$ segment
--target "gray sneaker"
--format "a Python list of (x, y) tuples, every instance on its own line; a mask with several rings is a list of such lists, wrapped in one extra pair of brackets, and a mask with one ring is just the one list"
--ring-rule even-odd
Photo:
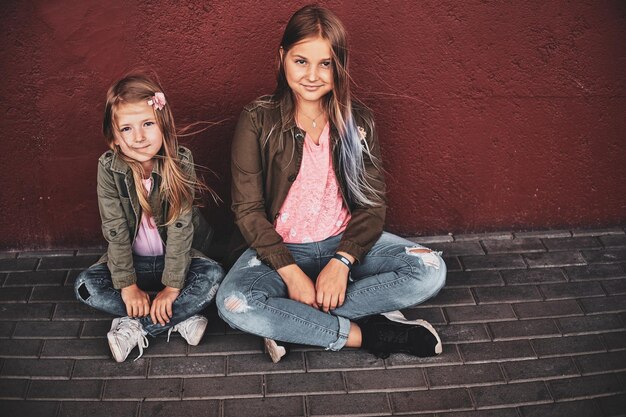
[(135, 346), (139, 346), (139, 355), (135, 360), (139, 359), (143, 353), (143, 349), (148, 347), (148, 341), (146, 337), (146, 333), (143, 328), (138, 319), (127, 317), (121, 317), (113, 320), (110, 331), (107, 334), (108, 343), (114, 359), (118, 362), (124, 362)]
[(194, 315), (172, 327), (169, 329), (167, 341), (169, 342), (170, 336), (173, 331), (178, 332), (186, 340), (188, 344), (194, 346), (198, 345), (202, 338), (207, 327), (208, 321), (203, 315)]

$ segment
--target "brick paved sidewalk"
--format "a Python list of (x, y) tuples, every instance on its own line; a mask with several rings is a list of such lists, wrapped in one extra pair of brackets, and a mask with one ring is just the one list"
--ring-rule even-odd
[(626, 236), (622, 228), (585, 231), (562, 231), (444, 236), (413, 239), (444, 252), (449, 271), (447, 286), (434, 300), (404, 312), (410, 318), (426, 318), (441, 332), (445, 352), (435, 359), (420, 359), (398, 354), (381, 361), (366, 353), (350, 349), (333, 353), (304, 347), (297, 349), (279, 364), (272, 364), (262, 353), (260, 339), (231, 330), (217, 317), (214, 308), (208, 311), (210, 327), (199, 347), (188, 347), (177, 334), (168, 344), (163, 336), (152, 340), (142, 359), (132, 362), (136, 349), (124, 364), (112, 361), (105, 337), (112, 318), (82, 306), (74, 299), (72, 285), (77, 273), (99, 257), (87, 251), (23, 253), (0, 253), (0, 413), (4, 416), (216, 416), (419, 415), (447, 417), (470, 416), (611, 416), (626, 415)]

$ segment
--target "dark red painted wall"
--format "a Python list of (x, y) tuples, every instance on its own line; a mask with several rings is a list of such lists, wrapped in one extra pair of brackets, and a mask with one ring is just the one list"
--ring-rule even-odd
[[(352, 73), (359, 95), (376, 112), (389, 183), (388, 229), (403, 234), (413, 234), (562, 227), (591, 227), (626, 222), (626, 7), (623, 1), (532, 1), (528, 2), (446, 1), (323, 1), (340, 16), (349, 30), (352, 50)], [(274, 84), (274, 53), (287, 18), (304, 2), (244, 1), (139, 1), (84, 1), (1, 2), (0, 11), (0, 138), (2, 146), (0, 157), (0, 249), (15, 249), (90, 246), (101, 244), (95, 189), (96, 159), (106, 149), (100, 133), (104, 94), (110, 83), (127, 70), (141, 66), (156, 70), (160, 75), (179, 125), (201, 120), (226, 122), (186, 142), (193, 150), (197, 161), (213, 169), (221, 178), (207, 178), (227, 202), (206, 210), (222, 235), (228, 230), (228, 153), (235, 121), (243, 105), (262, 93), (270, 92)]]

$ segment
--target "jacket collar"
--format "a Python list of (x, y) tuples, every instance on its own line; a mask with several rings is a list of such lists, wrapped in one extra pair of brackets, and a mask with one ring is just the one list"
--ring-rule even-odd
[[(129, 165), (120, 157), (118, 152), (114, 152), (113, 155), (111, 165), (111, 170), (118, 173), (125, 175), (131, 172)], [(152, 173), (160, 174), (160, 164), (157, 159), (153, 165)]]

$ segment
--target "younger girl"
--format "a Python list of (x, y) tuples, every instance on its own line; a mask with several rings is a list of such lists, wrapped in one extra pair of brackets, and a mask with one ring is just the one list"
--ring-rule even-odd
[[(139, 358), (148, 344), (147, 335), (154, 336), (167, 330), (176, 331), (191, 345), (197, 345), (203, 336), (208, 320), (199, 314), (213, 298), (224, 275), (222, 268), (200, 252), (208, 242), (208, 226), (193, 204), (195, 189), (202, 186), (196, 178), (192, 155), (189, 149), (178, 145), (173, 117), (162, 88), (156, 81), (143, 74), (134, 74), (119, 80), (108, 90), (103, 123), (103, 132), (110, 149), (99, 158), (97, 181), (98, 201), (104, 237), (108, 242), (108, 250), (98, 263), (79, 275), (75, 284), (75, 293), (79, 300), (97, 309), (121, 317), (114, 319), (107, 337), (114, 360), (122, 363), (134, 347), (139, 346)], [(152, 301), (146, 291), (159, 291)]]
[(362, 347), (381, 357), (397, 351), (428, 357), (442, 352), (441, 341), (431, 324), (421, 320), (410, 322), (397, 310), (421, 303), (437, 294), (445, 283), (446, 267), (439, 254), (383, 231), (386, 207), (384, 178), (381, 167), (380, 150), (372, 117), (368, 110), (351, 97), (348, 70), (348, 49), (344, 27), (332, 12), (316, 6), (307, 6), (296, 12), (287, 24), (279, 50), (278, 84), (273, 95), (256, 100), (245, 107), (236, 129), (232, 147), (232, 206), (237, 224), (249, 248), (240, 256), (226, 277), (218, 293), (217, 304), (221, 317), (233, 327), (265, 337), (273, 361), (278, 361), (285, 350), (273, 340), (321, 346), (334, 351), (347, 347)]

